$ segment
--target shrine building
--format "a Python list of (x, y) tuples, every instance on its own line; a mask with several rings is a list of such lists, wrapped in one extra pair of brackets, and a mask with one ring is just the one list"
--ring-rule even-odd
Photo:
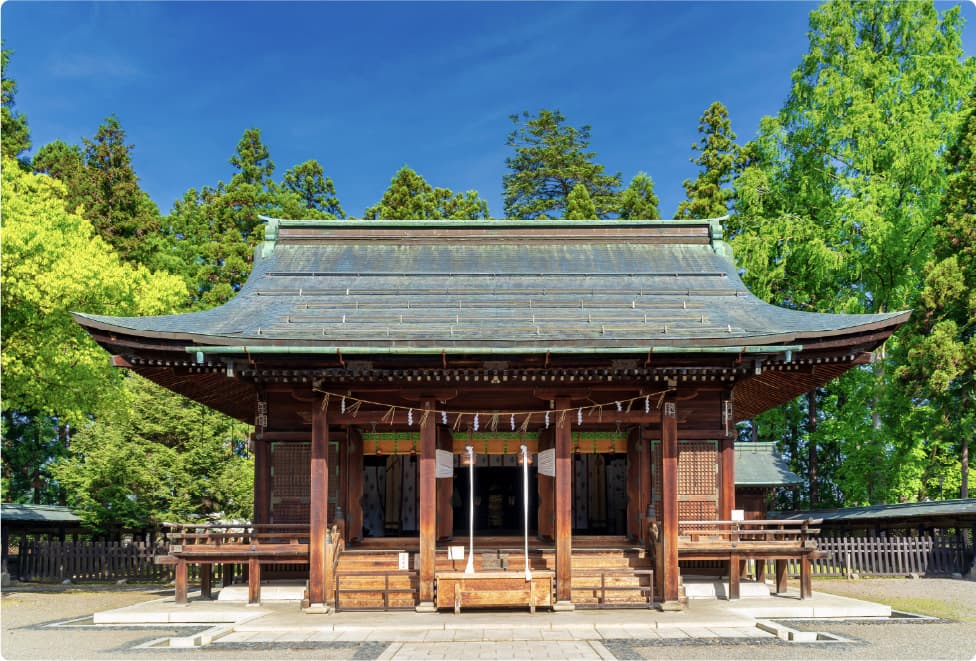
[[(427, 610), (445, 606), (490, 605), (514, 584), (504, 578), (533, 574), (530, 603), (566, 610), (592, 603), (653, 601), (668, 608), (679, 603), (685, 522), (730, 522), (735, 508), (734, 426), (869, 362), (874, 351), (908, 318), (909, 312), (851, 315), (802, 312), (764, 303), (742, 284), (719, 220), (587, 221), (339, 221), (266, 219), (265, 240), (257, 246), (251, 276), (232, 300), (212, 310), (171, 315), (127, 318), (77, 313), (75, 318), (120, 366), (243, 422), (254, 423), (254, 528), (290, 525), (305, 531), (293, 559), (306, 579), (308, 608), (403, 607)], [(263, 559), (250, 557), (256, 573)]]

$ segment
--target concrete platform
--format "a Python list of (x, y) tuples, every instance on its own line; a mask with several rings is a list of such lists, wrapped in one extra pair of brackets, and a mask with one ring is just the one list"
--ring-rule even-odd
[(302, 614), (299, 601), (269, 601), (256, 608), (239, 602), (201, 599), (199, 592), (191, 592), (189, 605), (176, 605), (171, 597), (95, 614), (96, 624), (204, 623), (216, 625), (201, 633), (170, 640), (170, 647), (198, 647), (229, 642), (265, 643), (305, 641), (385, 641), (393, 643), (517, 641), (598, 641), (616, 639), (679, 638), (776, 637), (776, 633), (759, 626), (767, 620), (794, 618), (858, 618), (891, 616), (888, 606), (816, 592), (811, 599), (800, 601), (798, 590), (787, 594), (732, 601), (718, 599), (690, 601), (687, 610), (670, 612), (642, 609), (596, 610), (579, 609), (567, 612), (484, 611), (421, 613), (410, 611), (376, 612), (344, 612), (325, 615)]
[[(729, 592), (729, 582), (725, 581), (706, 579), (686, 579), (685, 584), (686, 595), (689, 600), (696, 599), (727, 599)], [(771, 597), (770, 584), (744, 580), (739, 583), (740, 599), (767, 598)]]
[[(304, 595), (304, 581), (274, 581), (261, 583), (261, 602), (280, 601), (301, 601)], [(248, 602), (248, 586), (243, 583), (220, 588), (217, 594), (217, 600), (223, 602)]]

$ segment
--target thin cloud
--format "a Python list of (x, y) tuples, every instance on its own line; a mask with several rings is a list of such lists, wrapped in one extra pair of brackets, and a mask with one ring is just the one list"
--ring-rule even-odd
[(146, 77), (147, 73), (132, 62), (121, 56), (104, 54), (73, 54), (59, 57), (50, 61), (49, 66), (52, 74), (57, 77), (71, 79), (97, 79), (134, 80)]

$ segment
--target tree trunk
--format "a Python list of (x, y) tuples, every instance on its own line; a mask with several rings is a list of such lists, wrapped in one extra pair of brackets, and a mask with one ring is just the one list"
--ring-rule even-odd
[(817, 507), (820, 502), (820, 498), (818, 480), (818, 461), (817, 444), (814, 437), (817, 427), (817, 389), (807, 392), (808, 406), (808, 473), (810, 488), (810, 504), (811, 508)]
[(968, 485), (969, 459), (969, 441), (968, 437), (964, 436), (962, 441), (961, 464), (961, 492), (960, 497), (964, 499), (969, 498)]

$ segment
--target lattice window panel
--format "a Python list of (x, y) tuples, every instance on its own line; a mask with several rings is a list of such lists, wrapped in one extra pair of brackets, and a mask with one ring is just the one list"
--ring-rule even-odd
[[(718, 514), (719, 481), (718, 477), (718, 443), (714, 441), (701, 441), (679, 440), (677, 478), (679, 520), (703, 520), (716, 519)], [(660, 518), (662, 485), (660, 468), (661, 464), (661, 448), (660, 441), (652, 441), (651, 450), (652, 472), (652, 500)]]
[[(272, 444), (271, 516), (274, 523), (307, 523), (309, 519), (311, 444), (303, 442), (288, 442)], [(338, 443), (330, 443), (328, 458), (330, 471), (328, 489), (329, 496), (328, 519), (333, 520), (335, 504), (338, 496), (339, 482)]]
[(718, 451), (714, 441), (684, 441), (678, 444), (678, 462), (677, 475), (679, 496), (704, 495), (709, 496), (714, 495), (717, 499), (718, 487)]
[(276, 502), (272, 504), (272, 518), (274, 523), (309, 523), (310, 506), (308, 502), (302, 502), (296, 499), (289, 499)]
[(274, 443), (272, 450), (272, 495), (276, 498), (308, 498), (310, 493), (310, 443)]
[(712, 520), (717, 519), (717, 503), (713, 501), (679, 501), (678, 506), (678, 515), (679, 521), (708, 520)]

